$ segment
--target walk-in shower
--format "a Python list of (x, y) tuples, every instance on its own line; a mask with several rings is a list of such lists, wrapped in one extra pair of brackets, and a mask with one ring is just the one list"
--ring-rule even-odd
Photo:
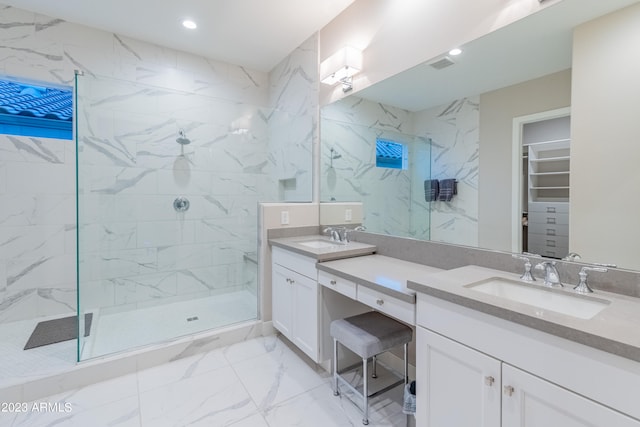
[[(92, 76), (87, 74), (76, 78), (77, 112), (77, 176), (78, 310), (80, 319), (90, 312), (93, 319), (90, 329), (81, 320), (78, 344), (78, 359), (83, 360), (203, 331), (223, 327), (257, 318), (257, 207), (259, 199), (272, 197), (260, 185), (269, 180), (264, 170), (254, 165), (266, 164), (268, 156), (267, 112), (259, 106), (229, 102), (225, 100), (130, 82)], [(236, 117), (250, 117), (248, 133), (237, 135), (228, 132), (229, 121)]]

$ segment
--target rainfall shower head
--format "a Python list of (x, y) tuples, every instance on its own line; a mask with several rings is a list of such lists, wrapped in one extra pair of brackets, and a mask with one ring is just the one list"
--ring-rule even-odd
[(191, 143), (191, 141), (190, 139), (186, 137), (185, 131), (182, 129), (180, 129), (179, 132), (179, 136), (176, 140), (176, 142), (182, 145), (187, 145)]

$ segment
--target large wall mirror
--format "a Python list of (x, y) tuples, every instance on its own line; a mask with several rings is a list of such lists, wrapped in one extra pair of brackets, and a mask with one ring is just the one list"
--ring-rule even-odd
[[(459, 56), (443, 55), (321, 108), (321, 151), (320, 198), (323, 203), (353, 201), (363, 201), (365, 226), (372, 232), (507, 251), (520, 252), (529, 248), (544, 256), (562, 258), (571, 253), (579, 254), (582, 262), (616, 263), (621, 268), (640, 269), (640, 252), (634, 247), (640, 236), (635, 223), (640, 214), (640, 174), (634, 165), (640, 157), (640, 112), (637, 101), (640, 90), (640, 0), (564, 0), (463, 46)], [(545, 216), (531, 213), (543, 208)], [(539, 207), (526, 202), (542, 202)]]

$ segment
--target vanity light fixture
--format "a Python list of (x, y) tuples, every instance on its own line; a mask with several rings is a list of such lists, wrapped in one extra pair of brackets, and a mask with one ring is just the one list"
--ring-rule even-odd
[(182, 24), (185, 28), (190, 29), (195, 29), (197, 28), (197, 24), (192, 20), (188, 19), (186, 19), (182, 21)]
[(350, 46), (346, 46), (322, 62), (320, 66), (320, 74), (321, 82), (328, 85), (333, 85), (339, 82), (342, 84), (343, 92), (349, 92), (353, 87), (353, 75), (362, 70), (362, 51)]
[(463, 51), (459, 48), (454, 48), (449, 51), (449, 55), (454, 56), (460, 55), (462, 52)]

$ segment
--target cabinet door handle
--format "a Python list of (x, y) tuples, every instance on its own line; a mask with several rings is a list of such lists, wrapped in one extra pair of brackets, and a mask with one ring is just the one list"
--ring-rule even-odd
[(504, 394), (510, 397), (511, 396), (512, 396), (515, 391), (515, 390), (512, 386), (506, 385), (508, 386), (504, 386)]
[(377, 299), (376, 301), (377, 305), (382, 306), (384, 304), (384, 300), (382, 299)]
[(485, 384), (488, 386), (492, 386), (494, 384), (495, 380), (495, 378), (491, 376), (487, 376), (486, 378), (485, 376)]
[(332, 280), (331, 279), (330, 284), (335, 286), (337, 283), (337, 281), (336, 280)]

